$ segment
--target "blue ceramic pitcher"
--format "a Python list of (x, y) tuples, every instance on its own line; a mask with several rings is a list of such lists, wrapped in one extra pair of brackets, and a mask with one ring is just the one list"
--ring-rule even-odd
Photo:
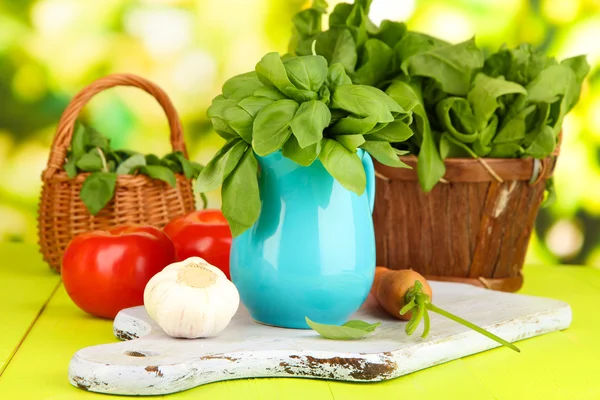
[(372, 160), (366, 151), (358, 150), (368, 179), (366, 191), (360, 196), (344, 188), (327, 171), (318, 159), (308, 167), (300, 166), (278, 152), (257, 159), (261, 169), (259, 184), (262, 205), (259, 219), (254, 226), (232, 241), (230, 268), (232, 279), (239, 291), (242, 301), (256, 321), (269, 325), (292, 328), (308, 328), (305, 317), (317, 322), (329, 324), (343, 324), (358, 310), (367, 297), (374, 278), (375, 266), (375, 239), (371, 213), (374, 202), (374, 172)]

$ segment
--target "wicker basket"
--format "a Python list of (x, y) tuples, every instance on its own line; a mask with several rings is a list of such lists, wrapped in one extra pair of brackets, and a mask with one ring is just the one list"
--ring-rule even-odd
[(108, 75), (96, 81), (84, 89), (74, 97), (61, 116), (53, 142), (47, 166), (42, 175), (43, 184), (38, 217), (38, 232), (40, 249), (45, 259), (53, 270), (59, 272), (63, 253), (70, 240), (77, 234), (94, 229), (105, 229), (124, 224), (146, 224), (161, 227), (174, 218), (194, 209), (194, 198), (190, 180), (180, 174), (176, 174), (177, 188), (173, 188), (164, 182), (152, 179), (144, 175), (119, 175), (113, 200), (95, 216), (90, 214), (79, 196), (80, 191), (88, 173), (82, 173), (70, 180), (64, 169), (64, 165), (78, 115), (82, 109), (93, 96), (102, 91), (117, 86), (131, 86), (139, 88), (154, 96), (165, 111), (170, 127), (170, 140), (174, 151), (181, 151), (187, 158), (187, 152), (183, 137), (182, 126), (174, 106), (164, 91), (154, 84), (138, 76), (127, 74)]
[(411, 268), (433, 280), (456, 281), (503, 291), (516, 291), (521, 287), (523, 280), (521, 272), (534, 222), (543, 197), (545, 182), (553, 173), (556, 157), (549, 157), (543, 160), (523, 159), (486, 159), (487, 166), (497, 174), (501, 181), (492, 176), (485, 165), (474, 159), (449, 159), (445, 161), (447, 171), (442, 182), (438, 183), (430, 193), (425, 194), (418, 183), (416, 171), (416, 158), (402, 157), (403, 161), (412, 166), (413, 170), (392, 168), (376, 163), (376, 169), (378, 177), (374, 215), (377, 251), (377, 263), (394, 269)]

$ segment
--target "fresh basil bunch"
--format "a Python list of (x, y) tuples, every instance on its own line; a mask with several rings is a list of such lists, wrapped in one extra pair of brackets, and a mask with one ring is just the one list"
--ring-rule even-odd
[(412, 110), (403, 107), (382, 91), (371, 86), (353, 84), (340, 63), (328, 65), (326, 58), (318, 55), (296, 56), (268, 53), (257, 63), (254, 71), (236, 76), (225, 82), (221, 94), (214, 99), (207, 113), (217, 133), (227, 141), (199, 175), (196, 185), (196, 191), (203, 192), (216, 189), (222, 182), (222, 209), (230, 224), (232, 235), (237, 236), (254, 224), (260, 212), (260, 201), (257, 177), (258, 167), (255, 155), (264, 156), (280, 150), (284, 156), (303, 166), (308, 166), (318, 158), (330, 174), (346, 188), (360, 195), (365, 190), (366, 182), (365, 172), (357, 152), (358, 148), (364, 149), (382, 163), (397, 167), (406, 167), (396, 155), (406, 153), (395, 149), (389, 144), (405, 141), (414, 133), (408, 128), (412, 121)]
[(290, 53), (302, 55), (310, 51), (310, 45), (315, 41), (315, 50), (329, 61), (341, 63), (354, 83), (364, 83), (381, 88), (404, 108), (413, 111), (412, 129), (415, 135), (397, 147), (418, 155), (418, 174), (420, 183), (425, 192), (430, 191), (445, 173), (444, 159), (450, 157), (525, 157), (544, 158), (554, 151), (564, 117), (577, 102), (582, 83), (590, 68), (583, 56), (569, 58), (560, 63), (527, 45), (522, 45), (514, 49), (503, 48), (486, 58), (473, 39), (454, 44), (423, 34), (406, 30), (406, 24), (386, 20), (378, 27), (367, 18), (371, 0), (357, 0), (354, 4), (338, 3), (329, 18), (329, 29), (321, 32), (321, 19), (328, 6), (323, 0), (315, 0), (311, 8), (301, 11), (293, 17), (294, 28), (290, 46)]
[[(69, 178), (73, 178), (79, 173), (90, 173), (83, 183), (80, 196), (85, 206), (92, 215), (97, 215), (114, 196), (118, 175), (131, 174), (142, 174), (154, 179), (162, 180), (175, 188), (176, 183), (175, 173), (182, 173), (189, 179), (196, 178), (202, 169), (201, 165), (188, 160), (181, 152), (172, 152), (160, 158), (153, 154), (145, 155), (128, 150), (115, 150), (110, 147), (110, 140), (105, 136), (94, 129), (78, 123), (73, 135), (71, 145), (64, 168)], [(206, 203), (206, 198), (202, 200)]]

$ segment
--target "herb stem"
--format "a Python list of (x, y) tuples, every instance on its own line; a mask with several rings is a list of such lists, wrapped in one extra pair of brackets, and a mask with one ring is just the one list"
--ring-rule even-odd
[(96, 147), (96, 149), (98, 152), (102, 162), (103, 170), (105, 172), (109, 172), (109, 171), (106, 159), (104, 154), (100, 147)]
[(520, 350), (516, 346), (509, 342), (483, 329), (478, 326), (455, 315), (436, 306), (431, 303), (427, 303), (425, 306), (429, 311), (435, 312), (443, 316), (463, 325), (468, 327), (489, 338), (515, 351), (520, 353)]

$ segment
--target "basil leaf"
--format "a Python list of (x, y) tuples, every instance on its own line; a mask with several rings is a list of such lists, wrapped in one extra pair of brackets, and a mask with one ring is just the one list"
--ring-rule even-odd
[(384, 80), (390, 69), (390, 67), (394, 54), (393, 50), (385, 43), (377, 39), (369, 39), (366, 42), (362, 51), (361, 58), (361, 65), (353, 76), (353, 84), (374, 85)]
[(341, 326), (316, 323), (307, 317), (305, 317), (307, 324), (320, 335), (328, 339), (335, 340), (353, 340), (360, 339), (365, 337), (374, 331), (376, 327), (380, 325), (380, 323), (372, 324), (365, 323), (359, 324), (358, 321), (351, 321)]
[(320, 32), (321, 32), (321, 17), (322, 13), (320, 11), (313, 8), (310, 8), (299, 12), (292, 17), (292, 21), (293, 25), (300, 37), (307, 37), (313, 36)]
[(283, 62), (284, 67), (287, 73), (288, 78), (297, 89), (317, 92), (321, 87), (325, 81), (328, 71), (328, 66), (327, 61), (323, 56), (317, 55), (310, 55), (291, 58)]
[(65, 163), (64, 168), (67, 174), (67, 175), (70, 179), (74, 178), (77, 174), (77, 169), (75, 160), (76, 159), (71, 156), (69, 156), (68, 161)]
[(493, 138), (497, 131), (498, 123), (499, 119), (495, 114), (487, 127), (480, 131), (478, 136), (476, 140), (472, 145), (475, 152), (479, 157), (483, 157), (487, 156), (490, 152), (492, 147), (490, 144)]
[(277, 52), (272, 52), (265, 55), (256, 65), (255, 70), (260, 80), (264, 85), (273, 87), (285, 94), (289, 94), (289, 89), (293, 87), (293, 86), (287, 75), (286, 70)]
[(297, 102), (300, 103), (308, 101), (315, 100), (318, 98), (318, 93), (313, 91), (308, 90), (298, 89), (294, 87), (289, 87), (287, 91), (287, 95)]
[(243, 139), (248, 143), (252, 143), (252, 130), (253, 120), (252, 116), (241, 107), (236, 105), (237, 106), (230, 107), (224, 110), (223, 114), (223, 118), (234, 131)]
[(87, 139), (87, 135), (86, 128), (82, 123), (77, 123), (74, 129), (73, 136), (71, 142), (71, 154), (70, 158), (75, 162), (86, 153), (85, 147), (88, 144)]
[(307, 166), (311, 165), (318, 156), (321, 150), (321, 143), (320, 141), (304, 148), (300, 147), (299, 143), (295, 136), (291, 136), (284, 145), (282, 149), (282, 155), (290, 159), (298, 164), (303, 166)]
[(145, 156), (145, 161), (146, 165), (161, 165), (161, 161), (159, 157), (153, 154), (149, 154)]
[(354, 135), (339, 135), (335, 137), (335, 140), (344, 146), (345, 148), (354, 153), (356, 152), (358, 147), (365, 143), (365, 139), (363, 135), (358, 134)]
[(97, 215), (110, 201), (113, 198), (118, 174), (110, 172), (94, 172), (85, 179), (80, 192), (80, 198), (88, 210), (93, 215)]
[(275, 101), (278, 100), (286, 99), (285, 95), (275, 88), (271, 87), (263, 87), (259, 89), (258, 89), (254, 92), (254, 96), (257, 97), (262, 97), (270, 99)]
[(316, 100), (302, 103), (298, 108), (290, 124), (293, 135), (296, 137), (301, 148), (304, 148), (320, 141), (323, 136), (323, 130), (330, 124), (331, 114), (327, 106), (323, 102)]
[(350, 320), (343, 324), (343, 326), (354, 328), (366, 331), (367, 332), (371, 332), (375, 331), (376, 328), (382, 324), (379, 322), (371, 324), (367, 322), (359, 320)]
[(367, 29), (367, 15), (368, 11), (362, 7), (355, 4), (350, 13), (346, 21), (346, 25), (350, 31), (355, 41), (357, 47), (362, 47), (368, 38)]
[(388, 142), (380, 141), (372, 141), (368, 140), (364, 143), (360, 147), (369, 153), (373, 157), (383, 164), (394, 167), (411, 168), (399, 159), (396, 153), (392, 147)]
[(386, 44), (391, 48), (394, 48), (397, 43), (403, 38), (407, 31), (407, 27), (405, 23), (387, 20), (383, 20), (380, 25), (379, 31), (375, 34), (375, 38), (379, 39)]
[(335, 108), (342, 109), (358, 116), (366, 117), (371, 116), (379, 122), (392, 122), (394, 119), (387, 105), (382, 103), (374, 98), (373, 92), (365, 86), (359, 85), (339, 85), (333, 93), (332, 99), (331, 108)]
[(354, 6), (354, 5), (346, 3), (337, 3), (334, 9), (330, 15), (329, 20), (329, 27), (346, 27), (346, 22)]
[(109, 145), (110, 142), (108, 138), (93, 128), (87, 126), (86, 130), (87, 136), (87, 143), (85, 147), (88, 151), (95, 148), (100, 148), (103, 152), (107, 152), (110, 150)]
[(232, 107), (237, 105), (238, 101), (234, 99), (226, 99), (223, 95), (219, 95), (212, 100), (211, 105), (207, 110), (206, 114), (208, 118), (223, 118), (223, 113), (226, 108)]
[(400, 80), (394, 80), (385, 92), (405, 110), (411, 110), (414, 117), (411, 128), (419, 141), (422, 141), (424, 134), (430, 130), (429, 118), (426, 112), (420, 86), (416, 81), (411, 81), (407, 82)]
[(497, 78), (493, 78), (481, 73), (479, 73), (476, 77), (468, 94), (467, 99), (473, 109), (476, 121), (476, 128), (479, 130), (486, 126), (489, 120), (499, 106), (497, 99), (502, 96), (516, 93), (527, 94), (525, 88), (516, 83), (504, 80), (503, 77)]
[(426, 193), (432, 190), (437, 183), (444, 175), (446, 170), (445, 165), (440, 156), (433, 137), (433, 133), (429, 129), (423, 132), (423, 139), (418, 157), (417, 168), (417, 173), (420, 184), (422, 188)]
[(183, 173), (186, 178), (191, 179), (196, 178), (199, 172), (201, 171), (202, 167), (201, 165), (192, 162), (185, 157), (182, 152), (178, 151), (173, 153), (173, 157), (177, 160), (181, 166)]
[(253, 225), (258, 219), (260, 212), (260, 197), (258, 185), (258, 165), (252, 149), (248, 148), (235, 168), (223, 182), (222, 191), (222, 210), (224, 215), (228, 221), (231, 231), (233, 237), (237, 237)]
[(499, 158), (517, 158), (524, 153), (524, 149), (517, 143), (507, 143), (493, 144), (490, 152), (488, 157)]
[(556, 146), (556, 141), (553, 129), (549, 126), (545, 125), (541, 130), (529, 147), (525, 148), (524, 155), (530, 156), (541, 159), (546, 157), (550, 155), (554, 150)]
[(328, 130), (331, 134), (338, 135), (363, 135), (374, 129), (377, 124), (377, 121), (375, 117), (369, 116), (362, 118), (351, 115), (340, 119)]
[(496, 135), (492, 141), (495, 144), (499, 144), (519, 141), (525, 138), (526, 130), (526, 120), (529, 115), (535, 112), (537, 106), (531, 105), (521, 110), (514, 118), (506, 120), (505, 118), (505, 124)]
[(359, 156), (355, 153), (351, 152), (342, 145), (336, 141), (331, 139), (323, 139), (321, 152), (319, 155), (319, 159), (328, 172), (345, 188), (360, 195), (364, 192), (366, 185), (366, 178), (365, 171)]
[(402, 69), (402, 71), (408, 76), (407, 65), (407, 61), (413, 56), (420, 54), (425, 53), (434, 49), (449, 46), (450, 43), (428, 35), (421, 33), (409, 31), (403, 37), (400, 41), (395, 44), (394, 51), (399, 62), (398, 68)]
[(471, 143), (475, 141), (477, 136), (476, 127), (476, 120), (470, 105), (466, 99), (459, 97), (449, 97), (436, 104), (436, 113), (439, 123), (444, 130), (447, 131), (460, 141), (467, 143)]
[(235, 76), (227, 80), (222, 87), (223, 96), (227, 99), (241, 100), (253, 94), (258, 89), (264, 87), (263, 83), (259, 80), (256, 71), (253, 71)]
[(239, 102), (239, 106), (247, 112), (253, 118), (255, 118), (258, 112), (268, 105), (274, 102), (274, 100), (266, 97), (251, 96), (244, 99)]
[(277, 101), (265, 107), (257, 115), (253, 124), (253, 132), (252, 145), (256, 153), (261, 156), (269, 154), (280, 149), (291, 135), (290, 124), (299, 106), (295, 101), (287, 99)]
[(122, 163), (118, 167), (116, 171), (117, 174), (130, 174), (137, 169), (141, 167), (146, 165), (146, 157), (141, 154), (137, 154), (128, 158)]
[(477, 48), (473, 39), (458, 44), (432, 48), (433, 49), (414, 55), (402, 61), (402, 69), (406, 75), (411, 75), (424, 76), (432, 78), (439, 83), (444, 91), (449, 94), (458, 95), (467, 95), (470, 87), (471, 77), (476, 69), (483, 67), (484, 62), (484, 58), (482, 50)]
[(356, 43), (350, 31), (345, 28), (332, 27), (327, 31), (321, 32), (318, 36), (317, 34), (315, 49), (317, 53), (325, 57), (330, 65), (338, 63), (342, 65), (347, 73), (354, 72), (358, 57), (356, 47)]
[(329, 105), (331, 97), (331, 93), (328, 87), (326, 86), (322, 86), (318, 93), (318, 99), (326, 105)]
[(563, 60), (560, 64), (567, 66), (572, 69), (575, 75), (575, 87), (569, 92), (569, 96), (566, 102), (566, 112), (572, 109), (578, 101), (581, 89), (582, 84), (585, 78), (590, 71), (590, 67), (586, 59), (585, 54), (580, 56), (572, 57)]
[(367, 133), (367, 140), (373, 141), (374, 140), (390, 142), (403, 142), (407, 140), (413, 136), (413, 132), (406, 123), (400, 120), (396, 120), (382, 127), (373, 133)]
[(93, 148), (83, 155), (76, 163), (77, 168), (82, 171), (89, 172), (98, 172), (103, 170), (103, 163), (97, 148)]
[(174, 173), (182, 173), (183, 171), (182, 167), (178, 161), (170, 158), (164, 158), (160, 160), (160, 164), (158, 166), (164, 167), (168, 169)]
[(216, 189), (229, 175), (237, 165), (248, 147), (247, 143), (239, 139), (235, 139), (229, 141), (222, 147), (202, 170), (197, 179), (195, 185), (195, 191), (201, 193), (210, 191)]
[(351, 85), (353, 80), (347, 75), (343, 65), (339, 63), (335, 63), (330, 65), (328, 69), (328, 73), (325, 84), (327, 86), (333, 91), (338, 87), (336, 86), (345, 85)]
[(440, 141), (439, 152), (442, 159), (445, 159), (449, 157), (471, 157), (476, 158), (472, 150), (464, 143), (454, 137), (450, 133), (444, 132), (441, 136)]
[(148, 166), (143, 166), (139, 169), (140, 173), (149, 176), (150, 178), (157, 179), (163, 181), (167, 183), (174, 188), (176, 188), (176, 178), (174, 172), (170, 169), (168, 167), (155, 165), (146, 165)]

